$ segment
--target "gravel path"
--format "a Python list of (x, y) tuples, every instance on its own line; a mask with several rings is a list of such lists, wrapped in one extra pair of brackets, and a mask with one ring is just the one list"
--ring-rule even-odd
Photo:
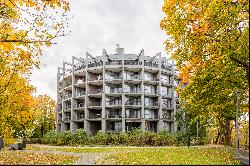
[(116, 152), (104, 152), (96, 153), (90, 152), (86, 153), (82, 152), (83, 153), (75, 152), (68, 152), (57, 150), (58, 151), (44, 150), (22, 150), (23, 152), (40, 153), (52, 154), (67, 155), (78, 157), (79, 157), (78, 161), (77, 162), (72, 164), (73, 165), (95, 165), (95, 162), (99, 159), (105, 157), (105, 156), (110, 154), (114, 154)]

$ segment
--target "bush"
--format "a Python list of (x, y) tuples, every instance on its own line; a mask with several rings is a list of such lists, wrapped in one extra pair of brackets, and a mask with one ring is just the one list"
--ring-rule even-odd
[(45, 144), (50, 144), (55, 145), (57, 142), (58, 137), (58, 133), (55, 131), (53, 130), (49, 132), (45, 134), (45, 135), (42, 139), (42, 143)]
[(73, 140), (71, 144), (74, 145), (85, 145), (89, 144), (89, 137), (87, 133), (84, 129), (78, 129), (77, 128), (76, 133), (73, 134), (72, 139)]
[(130, 142), (129, 137), (128, 133), (122, 132), (118, 134), (119, 144), (122, 145), (129, 145), (129, 140)]
[(108, 134), (107, 137), (107, 144), (110, 145), (119, 145), (119, 138), (118, 134), (110, 133), (112, 134)]
[(106, 145), (107, 139), (107, 134), (100, 130), (99, 130), (95, 136), (93, 136), (93, 143), (99, 145)]
[(128, 141), (129, 145), (140, 146), (140, 136), (142, 132), (140, 129), (135, 129), (129, 132), (128, 133), (129, 143)]
[(176, 140), (174, 134), (175, 133), (171, 133), (165, 130), (161, 130), (163, 131), (158, 132), (157, 136), (156, 134), (155, 137), (153, 139), (153, 145), (156, 146), (166, 146), (175, 145)]
[(58, 136), (57, 142), (56, 145), (69, 145), (73, 144), (73, 135), (71, 131), (63, 131), (59, 133)]
[[(186, 144), (186, 132), (181, 132), (171, 133), (165, 130), (163, 130), (157, 133), (148, 131), (142, 131), (138, 129), (135, 129), (129, 132), (125, 133), (123, 132), (116, 134), (115, 133), (107, 134), (102, 131), (98, 131), (96, 135), (92, 136), (87, 133), (84, 129), (78, 129), (74, 134), (70, 131), (64, 131), (60, 133), (53, 131), (48, 132), (42, 139), (42, 143), (46, 144), (59, 145), (110, 145), (145, 146), (170, 146), (177, 145), (177, 146)], [(204, 144), (206, 141), (206, 137), (199, 138), (199, 144)]]

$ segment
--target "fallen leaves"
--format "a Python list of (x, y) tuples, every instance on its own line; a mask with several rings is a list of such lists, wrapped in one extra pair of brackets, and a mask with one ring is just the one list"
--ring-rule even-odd
[(0, 165), (14, 165), (12, 164), (18, 165), (22, 164), (23, 165), (60, 165), (71, 164), (75, 162), (78, 158), (79, 157), (65, 155), (53, 154), (36, 153), (32, 153), (23, 151), (17, 151), (3, 150), (5, 151), (0, 151)]

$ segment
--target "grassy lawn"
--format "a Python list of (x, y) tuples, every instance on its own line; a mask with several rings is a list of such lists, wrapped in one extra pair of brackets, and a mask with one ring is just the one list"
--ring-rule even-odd
[(38, 150), (36, 151), (43, 150), (60, 151), (80, 153), (88, 153), (115, 152), (115, 154), (109, 154), (104, 158), (98, 160), (96, 164), (100, 164), (133, 165), (153, 165), (151, 164), (157, 165), (161, 164), (166, 165), (192, 165), (190, 164), (197, 165), (231, 165), (240, 164), (240, 162), (234, 159), (234, 150), (224, 147), (189, 147), (191, 148), (183, 147), (123, 147), (65, 147), (67, 146), (61, 147), (47, 147), (43, 146), (39, 147), (36, 147), (32, 145), (28, 145), (26, 149)]
[(8, 150), (1, 150), (0, 153), (0, 165), (43, 165), (68, 165), (73, 163), (77, 161), (78, 159), (78, 157), (64, 155), (52, 154), (43, 154), (38, 152), (36, 153), (25, 152), (18, 150), (20, 151)]
[(112, 154), (103, 159), (100, 159), (96, 164), (114, 164), (119, 165), (123, 164), (136, 165), (162, 165), (160, 164), (169, 165), (230, 165), (241, 164), (234, 159), (234, 153), (228, 149), (222, 148), (214, 148), (192, 147), (188, 148), (184, 147), (170, 147), (172, 148), (153, 149), (145, 148), (141, 151), (135, 152), (119, 152), (116, 154)]

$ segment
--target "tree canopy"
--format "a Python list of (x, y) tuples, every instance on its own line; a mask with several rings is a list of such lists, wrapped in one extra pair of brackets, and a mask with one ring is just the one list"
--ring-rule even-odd
[(235, 119), (236, 101), (236, 91), (241, 91), (240, 104), (240, 110), (248, 113), (248, 101), (249, 93), (248, 93), (249, 79), (249, 5), (247, 0), (219, 0), (215, 1), (205, 0), (196, 0), (192, 1), (186, 0), (165, 0), (162, 9), (166, 15), (160, 22), (161, 29), (165, 31), (167, 36), (165, 43), (167, 52), (176, 60), (182, 83), (189, 83), (184, 89), (179, 89), (181, 92), (182, 106), (190, 115), (193, 120), (199, 120), (205, 123), (209, 122), (213, 122), (219, 125), (222, 129), (221, 134), (227, 136), (229, 135), (227, 128), (230, 124), (229, 121)]
[(35, 91), (35, 89), (29, 82), (29, 78), (32, 68), (39, 67), (43, 47), (47, 47), (53, 45), (53, 39), (65, 35), (65, 29), (67, 25), (68, 18), (66, 13), (69, 11), (69, 3), (65, 0), (1, 0), (0, 5), (0, 108), (1, 112), (0, 117), (0, 136), (8, 137), (12, 137), (14, 132), (24, 127), (32, 118), (34, 108), (33, 108), (35, 101), (32, 95)]

